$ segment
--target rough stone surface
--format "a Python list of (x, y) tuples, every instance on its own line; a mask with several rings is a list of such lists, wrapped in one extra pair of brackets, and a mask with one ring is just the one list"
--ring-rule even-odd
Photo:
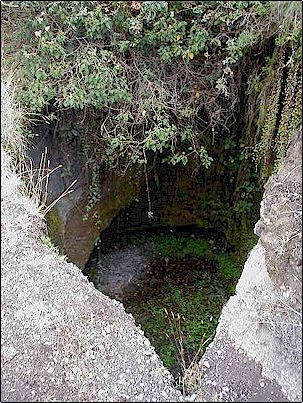
[(130, 173), (126, 176), (120, 176), (113, 174), (106, 174), (101, 178), (100, 189), (100, 193), (102, 197), (97, 203), (93, 210), (89, 212), (87, 220), (83, 221), (83, 214), (86, 210), (88, 203), (87, 188), (81, 188), (82, 195), (73, 206), (64, 204), (58, 205), (58, 211), (62, 217), (61, 210), (66, 209), (67, 215), (64, 227), (64, 239), (62, 251), (69, 257), (69, 259), (82, 269), (87, 262), (95, 244), (102, 230), (109, 226), (113, 217), (135, 197), (138, 190), (138, 186), (135, 178)]
[(196, 391), (196, 401), (229, 401), (242, 402), (253, 401), (257, 402), (276, 401), (282, 402), (287, 401), (278, 384), (262, 375), (262, 366), (254, 360), (248, 357), (241, 349), (237, 349), (226, 333), (222, 332), (215, 342), (209, 348), (204, 358), (200, 363), (200, 376), (203, 380), (198, 391)]
[[(98, 182), (98, 199), (93, 209), (88, 212), (85, 220), (84, 216), (89, 204), (90, 182), (89, 177), (91, 169), (90, 164), (84, 161), (79, 143), (70, 143), (61, 139), (59, 140), (47, 133), (38, 137), (37, 144), (31, 148), (29, 155), (35, 167), (39, 167), (41, 155), (47, 148), (47, 154), (50, 158), (50, 167), (53, 171), (49, 178), (48, 195), (48, 204), (60, 198), (48, 216), (48, 220), (51, 237), (60, 248), (61, 252), (69, 257), (70, 261), (76, 264), (79, 268), (83, 269), (89, 258), (97, 239), (102, 231), (109, 226), (114, 216), (134, 198), (138, 192), (142, 178), (141, 172), (130, 171), (124, 175), (119, 175), (111, 171), (104, 171)], [(75, 180), (77, 182), (72, 186), (73, 192), (61, 198), (60, 197)], [(62, 168), (56, 169), (61, 164)]]
[[(195, 167), (190, 164), (182, 167), (159, 163), (148, 173), (149, 196), (147, 195), (146, 176), (136, 168), (129, 168), (124, 175), (119, 175), (112, 171), (104, 169), (100, 175), (98, 187), (95, 191), (96, 205), (88, 214), (86, 220), (82, 220), (89, 202), (90, 177), (93, 176), (91, 163), (83, 158), (83, 150), (78, 142), (68, 140), (63, 136), (58, 136), (46, 131), (44, 126), (36, 140), (36, 144), (29, 153), (35, 167), (39, 167), (41, 153), (47, 148), (50, 159), (51, 168), (55, 168), (62, 164), (62, 169), (57, 169), (50, 175), (48, 189), (49, 193), (48, 204), (58, 198), (73, 181), (77, 181), (72, 187), (75, 191), (60, 199), (47, 218), (51, 237), (60, 248), (62, 253), (67, 255), (70, 260), (82, 269), (88, 261), (96, 240), (103, 231), (111, 224), (122, 230), (126, 228), (139, 229), (164, 226), (178, 227), (196, 225), (207, 230), (214, 229), (217, 224), (211, 215), (212, 211), (210, 200), (216, 199), (223, 190), (222, 178), (216, 174), (215, 180), (210, 172), (206, 177), (193, 174)], [(149, 216), (149, 209), (153, 214), (153, 220)]]
[(94, 288), (75, 265), (68, 263), (61, 259), (39, 240), (45, 231), (45, 225), (31, 201), (21, 196), (18, 190), (18, 178), (10, 171), (8, 157), (2, 152), (2, 159), (1, 259), (1, 323), (2, 327), (1, 350), (1, 401), (111, 401), (115, 402), (124, 401), (183, 401), (181, 394), (172, 387), (172, 379), (141, 330), (137, 328), (131, 315), (126, 314), (122, 304), (105, 296)]
[(256, 234), (260, 236), (260, 240), (265, 250), (265, 254), (266, 264), (270, 278), (275, 285), (283, 294), (285, 298), (294, 310), (301, 312), (302, 306), (302, 293), (301, 289), (302, 285), (302, 135), (299, 131), (294, 138), (283, 165), (279, 173), (271, 177), (266, 184), (260, 211), (260, 219), (255, 228)]
[(96, 288), (108, 295), (120, 301), (123, 301), (124, 294), (133, 292), (134, 287), (147, 270), (148, 264), (152, 258), (150, 256), (152, 248), (151, 243), (147, 243), (139, 246), (132, 246), (120, 249), (107, 254), (103, 254), (94, 264), (96, 271), (93, 281)]
[[(297, 134), (293, 139), (284, 162), (277, 175), (271, 177), (266, 186), (264, 197), (261, 207), (260, 221), (256, 224), (256, 233), (260, 236), (260, 240), (250, 254), (236, 289), (236, 295), (230, 298), (222, 312), (214, 341), (207, 350), (199, 365), (203, 368), (204, 376), (197, 391), (198, 398), (219, 401), (302, 401), (302, 293), (301, 230), (302, 207), (301, 203), (302, 191), (302, 176), (301, 135)], [(203, 366), (203, 360), (208, 360), (210, 368)]]

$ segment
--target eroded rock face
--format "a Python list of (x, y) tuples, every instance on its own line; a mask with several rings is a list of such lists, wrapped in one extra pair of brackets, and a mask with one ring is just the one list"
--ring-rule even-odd
[[(126, 176), (118, 176), (114, 174), (105, 174), (102, 178), (102, 183), (100, 183), (101, 193), (102, 198), (89, 213), (85, 221), (83, 218), (88, 203), (87, 188), (82, 189), (82, 194), (78, 201), (73, 206), (69, 206), (64, 226), (61, 233), (63, 250), (68, 256), (70, 260), (82, 269), (88, 260), (96, 241), (99, 236), (101, 231), (108, 227), (111, 221), (116, 214), (136, 196), (139, 188), (139, 176), (135, 179), (130, 173)], [(62, 204), (57, 211), (62, 210)]]
[[(72, 140), (67, 136), (54, 135), (42, 127), (36, 141), (36, 147), (28, 154), (34, 161), (34, 166), (38, 168), (41, 154), (47, 146), (52, 169), (62, 164), (62, 168), (56, 170), (50, 175), (48, 190), (48, 205), (60, 197), (60, 199), (47, 216), (50, 237), (65, 255), (82, 270), (88, 261), (98, 237), (111, 223), (115, 218), (123, 230), (124, 223), (127, 228), (135, 229), (163, 226), (177, 227), (184, 226), (196, 226), (206, 231), (215, 231), (219, 229), (232, 245), (238, 245), (241, 241), (237, 235), (241, 232), (227, 225), (228, 218), (225, 179), (220, 161), (215, 162), (211, 170), (198, 169), (192, 161), (185, 166), (174, 166), (154, 160), (149, 163), (147, 176), (136, 168), (129, 169), (124, 176), (104, 168), (100, 175), (97, 186), (91, 191), (91, 178), (94, 174), (92, 164), (83, 155), (83, 148), (76, 137)], [(91, 193), (96, 202), (94, 208), (88, 212), (86, 219), (87, 207), (90, 203)], [(72, 192), (61, 198), (62, 193), (75, 181)]]
[[(194, 166), (176, 167), (161, 164), (148, 173), (149, 191), (149, 201), (147, 196), (146, 178), (143, 172), (136, 168), (130, 169), (123, 176), (109, 170), (105, 170), (101, 173), (95, 194), (96, 202), (94, 208), (87, 213), (90, 195), (90, 180), (92, 168), (89, 163), (83, 157), (83, 151), (80, 144), (75, 141), (69, 141), (65, 138), (55, 137), (41, 129), (41, 134), (36, 140), (36, 146), (29, 154), (35, 166), (39, 168), (40, 158), (46, 147), (53, 172), (49, 177), (48, 196), (48, 205), (60, 197), (60, 199), (47, 215), (47, 219), (50, 237), (65, 255), (80, 268), (84, 268), (93, 250), (95, 243), (101, 232), (107, 228), (120, 211), (130, 205), (129, 210), (125, 209), (125, 216), (121, 215), (126, 225), (136, 228), (162, 225), (175, 226), (195, 225), (207, 229), (211, 229), (212, 219), (207, 219), (209, 212), (209, 206), (208, 199), (210, 191), (209, 187), (205, 187), (204, 180), (198, 179), (193, 173)], [(210, 181), (213, 194), (220, 194), (222, 187), (221, 180)], [(62, 193), (75, 181), (77, 182), (72, 186), (73, 192), (61, 198)], [(148, 213), (151, 208), (154, 218), (150, 220)], [(55, 168), (62, 164), (60, 170)]]
[[(105, 169), (100, 176), (98, 184), (98, 198), (93, 209), (87, 212), (90, 196), (90, 164), (83, 160), (80, 144), (70, 143), (54, 138), (50, 134), (46, 134), (40, 138), (35, 148), (30, 152), (30, 156), (33, 160), (34, 166), (39, 166), (41, 153), (47, 148), (47, 154), (50, 158), (51, 168), (55, 168), (62, 164), (62, 169), (57, 169), (49, 176), (48, 197), (48, 205), (60, 197), (60, 199), (50, 211), (47, 217), (50, 237), (59, 247), (62, 253), (68, 256), (71, 262), (83, 269), (90, 256), (100, 232), (107, 228), (115, 215), (124, 207), (134, 199), (140, 188), (143, 176), (140, 171), (129, 170), (124, 176)], [(73, 192), (61, 198), (62, 193), (75, 181), (76, 182), (72, 187)]]
[(302, 304), (302, 295), (301, 291), (302, 283), (302, 135), (299, 131), (294, 138), (283, 165), (278, 174), (272, 176), (267, 182), (260, 210), (260, 219), (255, 228), (255, 233), (260, 236), (260, 240), (265, 250), (266, 264), (268, 272), (272, 281), (291, 302), (291, 307), (296, 311), (301, 312)]
[(197, 393), (197, 401), (202, 398), (211, 401), (302, 401), (302, 274), (301, 251), (302, 176), (301, 133), (297, 133), (290, 146), (284, 162), (278, 173), (270, 178), (265, 187), (264, 197), (261, 206), (260, 219), (255, 229), (260, 238), (258, 243), (249, 255), (237, 287), (235, 296), (231, 297), (222, 312), (214, 341), (209, 347), (200, 363), (203, 378)]

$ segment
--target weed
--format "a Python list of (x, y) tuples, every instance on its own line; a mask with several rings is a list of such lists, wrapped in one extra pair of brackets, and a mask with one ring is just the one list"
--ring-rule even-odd
[(47, 154), (47, 149), (46, 147), (40, 158), (39, 168), (35, 169), (31, 160), (27, 161), (25, 155), (26, 142), (25, 137), (26, 127), (25, 129), (26, 112), (24, 106), (21, 108), (16, 101), (16, 89), (13, 83), (14, 78), (13, 74), (4, 70), (2, 66), (2, 76), (6, 77), (1, 87), (1, 140), (5, 150), (12, 157), (18, 177), (21, 179), (19, 189), (22, 194), (30, 198), (34, 203), (41, 214), (46, 215), (60, 199), (73, 191), (71, 188), (77, 181), (72, 182), (62, 194), (58, 198), (48, 205), (47, 202), (49, 179), (51, 174), (62, 166), (60, 165), (52, 169), (50, 167), (50, 161)]
[[(154, 247), (152, 270), (151, 275), (154, 281), (159, 276), (155, 286), (147, 279), (146, 284), (142, 283), (137, 293), (124, 301), (125, 308), (132, 314), (154, 346), (164, 364), (174, 376), (179, 387), (185, 393), (197, 386), (200, 372), (196, 365), (214, 336), (221, 310), (231, 294), (235, 293), (235, 285), (241, 273), (240, 266), (235, 263), (233, 256), (222, 251), (216, 253), (208, 240), (192, 236), (154, 235), (152, 239)], [(164, 276), (159, 273), (163, 273), (163, 264), (166, 268)]]
[(50, 237), (48, 236), (41, 236), (41, 240), (52, 252), (56, 253), (61, 260), (66, 261), (67, 261), (67, 256), (65, 255), (61, 255), (60, 252), (59, 247), (54, 245), (54, 244)]
[(71, 187), (76, 183), (76, 180), (71, 183), (54, 201), (47, 205), (48, 189), (50, 175), (58, 169), (62, 168), (62, 164), (52, 169), (50, 167), (50, 161), (47, 157), (47, 147), (45, 150), (42, 154), (40, 160), (39, 167), (35, 169), (31, 160), (27, 161), (23, 159), (20, 161), (18, 169), (18, 175), (21, 180), (21, 186), (20, 190), (23, 195), (27, 196), (33, 200), (39, 212), (45, 216), (56, 204), (59, 200), (74, 191)]
[(155, 347), (164, 364), (180, 382), (186, 371), (191, 366), (195, 356), (201, 356), (214, 335), (220, 313), (229, 296), (228, 290), (216, 272), (207, 270), (200, 274), (199, 280), (188, 284), (184, 284), (182, 278), (187, 279), (191, 274), (195, 279), (199, 270), (192, 262), (190, 256), (186, 260), (182, 260), (182, 266), (175, 267), (176, 261), (171, 258), (169, 264), (174, 266), (178, 273), (174, 272), (162, 279), (157, 291), (142, 295), (137, 295), (124, 306), (131, 312), (144, 331), (146, 335)]

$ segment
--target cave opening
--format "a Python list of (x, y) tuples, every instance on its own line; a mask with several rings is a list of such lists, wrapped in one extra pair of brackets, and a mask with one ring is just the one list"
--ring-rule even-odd
[[(234, 292), (247, 254), (254, 244), (253, 225), (257, 220), (261, 191), (256, 187), (240, 187), (240, 195), (232, 191), (236, 178), (225, 159), (216, 159), (208, 170), (198, 169), (192, 164), (172, 166), (150, 158), (147, 175), (143, 173), (115, 176), (105, 170), (100, 176), (99, 205), (89, 213), (94, 220), (88, 223), (84, 219), (88, 198), (89, 182), (85, 180), (90, 167), (81, 163), (79, 148), (64, 142), (50, 133), (41, 139), (32, 153), (35, 164), (39, 165), (39, 151), (46, 145), (52, 155), (52, 166), (66, 161), (62, 156), (66, 156), (72, 173), (54, 171), (49, 180), (49, 201), (56, 199), (68, 183), (78, 178), (74, 193), (63, 198), (47, 217), (54, 243), (63, 246), (61, 252), (67, 255), (69, 260), (78, 265), (96, 288), (105, 294), (122, 302), (127, 312), (132, 314), (137, 324), (144, 332), (164, 364), (175, 378), (176, 385), (184, 388), (184, 376), (189, 367), (193, 369), (214, 337), (223, 306)], [(87, 239), (96, 229), (98, 219), (102, 225), (94, 247), (92, 242), (85, 252), (79, 246), (80, 235)], [(84, 269), (74, 258), (74, 252), (88, 257)], [(248, 176), (253, 174), (252, 169), (248, 169)], [(240, 241), (245, 241), (245, 251)], [(244, 219), (248, 226), (242, 225)]]
[[(223, 160), (216, 160), (207, 172), (190, 164), (186, 166), (173, 166), (151, 159), (145, 176), (144, 172), (112, 178), (106, 171), (100, 178), (104, 200), (98, 208), (89, 212), (94, 219), (87, 228), (94, 231), (98, 221), (109, 219), (108, 225), (101, 228), (93, 246), (86, 252), (89, 257), (82, 271), (100, 292), (121, 302), (150, 341), (163, 363), (174, 377), (177, 387), (191, 389), (192, 375), (189, 383), (184, 382), (185, 374), (195, 367), (213, 338), (223, 306), (234, 292), (248, 251), (253, 245), (247, 241), (254, 235), (252, 229), (256, 213), (245, 214), (248, 225), (246, 232), (239, 219), (245, 215), (236, 211), (230, 181), (234, 179), (231, 174), (227, 175)], [(67, 182), (80, 177), (75, 191), (85, 196), (87, 187), (80, 169), (79, 149), (69, 146), (67, 152), (73, 175), (68, 178), (58, 170), (53, 173), (49, 182), (49, 197), (58, 198), (59, 187), (65, 188)], [(76, 208), (78, 220), (74, 225), (75, 216), (71, 215), (65, 227), (66, 239), (71, 239), (68, 250), (61, 249), (73, 263), (77, 263), (72, 254), (77, 248), (82, 255), (77, 239), (78, 233), (88, 238), (84, 220), (85, 204), (77, 203)], [(59, 140), (52, 136), (45, 136), (43, 144), (55, 155)], [(58, 213), (64, 204), (73, 206), (73, 194), (59, 201)], [(48, 215), (49, 228), (55, 228), (56, 234), (60, 233), (54, 220)], [(41, 142), (32, 155), (38, 164), (39, 156), (37, 150), (43, 148)], [(244, 199), (239, 199), (242, 204), (248, 196), (252, 199), (249, 190), (243, 189)], [(254, 193), (254, 206), (258, 209), (260, 195)], [(53, 159), (52, 164), (60, 163), (63, 157), (58, 153), (57, 159)], [(244, 252), (239, 240), (244, 240), (247, 248)], [(134, 191), (134, 180), (138, 182), (138, 190)], [(82, 232), (77, 233), (78, 227), (83, 225)]]
[[(183, 379), (186, 369), (195, 366), (214, 336), (222, 308), (230, 296), (234, 294), (236, 285), (241, 273), (241, 267), (232, 257), (236, 250), (234, 245), (230, 244), (220, 229), (212, 227), (208, 228), (199, 225), (199, 220), (193, 219), (193, 200), (200, 195), (192, 189), (188, 191), (189, 180), (175, 181), (180, 176), (176, 169), (160, 177), (161, 186), (157, 187), (156, 180), (150, 179), (151, 197), (149, 201), (144, 185), (138, 196), (113, 218), (109, 227), (102, 231), (83, 272), (94, 284), (96, 288), (105, 294), (122, 302), (127, 312), (132, 314), (138, 326), (142, 329), (160, 357), (175, 379), (177, 385), (184, 387)], [(150, 200), (153, 208), (153, 217), (148, 216)], [(187, 183), (187, 190), (182, 186)]]
[[(256, 242), (252, 227), (258, 220), (263, 185), (283, 160), (292, 135), (301, 123), (301, 40), (300, 13), (292, 2), (282, 2), (282, 8), (276, 7), (279, 2), (189, 2), (184, 9), (185, 2), (103, 2), (78, 2), (47, 2), (40, 8), (44, 2), (32, 2), (32, 7), (7, 7), (9, 65), (20, 67), (20, 86), (17, 99), (33, 119), (33, 126), (24, 131), (25, 138), (37, 147), (28, 171), (31, 184), (33, 167), (42, 211), (46, 214), (49, 232), (45, 243), (56, 247), (92, 281), (97, 289), (123, 303), (154, 346), (159, 356), (178, 382), (199, 359), (214, 336), (222, 308), (234, 291), (248, 252)], [(28, 24), (19, 24), (21, 15)]]

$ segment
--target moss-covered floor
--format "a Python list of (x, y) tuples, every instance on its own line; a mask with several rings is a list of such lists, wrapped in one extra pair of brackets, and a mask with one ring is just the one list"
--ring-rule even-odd
[[(226, 252), (219, 240), (207, 239), (197, 234), (171, 234), (167, 231), (160, 234), (143, 234), (134, 236), (133, 233), (126, 233), (115, 239), (116, 246), (108, 244), (103, 244), (101, 253), (96, 253), (86, 268), (85, 273), (96, 284), (96, 259), (102, 259), (102, 253), (113, 253), (110, 248), (124, 250), (129, 252), (129, 248), (149, 242), (152, 246), (149, 250), (148, 263), (141, 275), (125, 292), (121, 299), (127, 312), (131, 313), (153, 345), (165, 365), (178, 380), (194, 360), (200, 358), (207, 346), (213, 338), (223, 306), (234, 292), (236, 283), (241, 273), (240, 269), (234, 262), (231, 255)], [(102, 288), (103, 292), (107, 293), (106, 289)]]

